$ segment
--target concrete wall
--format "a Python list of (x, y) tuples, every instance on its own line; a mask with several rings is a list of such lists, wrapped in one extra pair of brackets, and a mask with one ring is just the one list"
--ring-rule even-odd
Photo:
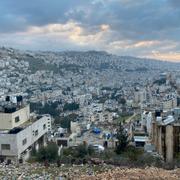
[[(18, 152), (17, 154), (17, 136), (13, 134), (0, 134), (0, 155), (5, 156), (3, 155), (10, 156), (17, 156)], [(2, 150), (1, 147), (2, 144), (10, 144), (10, 150)]]
[(147, 131), (149, 135), (151, 135), (152, 129), (152, 112), (144, 112), (141, 116), (141, 122), (142, 130), (145, 126), (147, 129)]
[[(22, 124), (28, 120), (29, 120), (30, 116), (30, 109), (28, 104), (27, 106), (13, 113), (0, 113), (0, 129), (12, 129), (12, 128), (20, 126)], [(18, 115), (19, 117), (19, 122), (15, 122), (15, 119)]]
[(173, 126), (169, 125), (167, 126), (166, 127), (166, 161), (170, 163), (173, 162), (173, 152), (174, 154), (173, 145), (174, 147), (173, 138)]
[[(20, 157), (21, 159), (21, 153), (28, 149), (30, 147), (36, 142), (37, 142), (39, 138), (46, 134), (48, 131), (48, 120), (50, 118), (45, 116), (43, 117), (27, 127), (23, 130), (16, 134), (0, 134), (0, 155), (7, 156), (17, 156), (19, 160)], [(11, 148), (11, 150), (2, 151), (1, 148), (1, 144), (10, 144)], [(23, 144), (23, 140), (25, 140), (26, 138), (26, 142), (27, 143)], [(38, 133), (36, 136), (36, 132), (38, 129)], [(44, 126), (45, 124), (46, 128), (44, 130)]]
[(81, 131), (81, 129), (78, 123), (79, 122), (75, 122), (71, 121), (70, 128), (72, 133), (80, 133)]
[(146, 125), (148, 134), (151, 135), (152, 129), (152, 114), (150, 111), (149, 114), (147, 116)]
[[(47, 117), (43, 117), (37, 121), (30, 126), (29, 126), (25, 129), (24, 130), (17, 134), (17, 143), (18, 151), (18, 155), (19, 157), (22, 152), (23, 152), (29, 147), (33, 144), (42, 136), (48, 132), (48, 122)], [(23, 141), (26, 137), (27, 141), (27, 143), (23, 145)], [(35, 135), (35, 133), (38, 129), (38, 135)], [(46, 129), (43, 129), (44, 124), (46, 125)]]
[(160, 127), (162, 126), (158, 127), (158, 137), (157, 135), (158, 139), (158, 147), (157, 145), (158, 149), (158, 153), (161, 155), (163, 155), (162, 148), (162, 127)]
[[(28, 104), (27, 106), (22, 109), (20, 109), (20, 110), (13, 113), (12, 116), (12, 121), (13, 127), (17, 127), (24, 123), (25, 122), (30, 119), (30, 108)], [(15, 121), (15, 117), (16, 117), (19, 116), (20, 121), (17, 123)]]
[(0, 113), (0, 129), (12, 129), (13, 128), (12, 121), (12, 114), (2, 113)]

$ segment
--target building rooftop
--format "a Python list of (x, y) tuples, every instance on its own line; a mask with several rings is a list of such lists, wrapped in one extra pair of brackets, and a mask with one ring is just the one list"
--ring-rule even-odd
[(0, 113), (13, 113), (25, 107), (26, 105), (23, 101), (23, 100), (22, 96), (6, 96), (5, 100), (1, 101), (0, 102)]
[(14, 129), (6, 130), (0, 130), (0, 134), (16, 134), (23, 130), (34, 123), (35, 122), (42, 118), (43, 117), (45, 116), (38, 116), (35, 118), (30, 118), (30, 119), (19, 126), (17, 127), (12, 128)]
[(7, 103), (3, 103), (5, 104), (0, 104), (0, 113), (8, 113), (6, 114), (10, 113), (13, 113), (27, 106), (25, 105), (27, 104), (17, 104)]

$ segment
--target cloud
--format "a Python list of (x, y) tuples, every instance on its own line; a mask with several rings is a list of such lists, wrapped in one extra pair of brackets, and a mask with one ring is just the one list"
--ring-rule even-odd
[(8, 33), (4, 33), (2, 34), (2, 38), (0, 38), (0, 44), (3, 44), (7, 46), (17, 44), (15, 45), (19, 48), (20, 47), (24, 49), (37, 50), (35, 49), (48, 50), (79, 50), (79, 49), (83, 50), (87, 50), (88, 48), (93, 49), (97, 49), (101, 50), (101, 49), (104, 43), (105, 45), (105, 41), (102, 37), (109, 33), (109, 26), (103, 24), (103, 25), (99, 26), (99, 29), (92, 33), (87, 33), (85, 29), (79, 23), (72, 21), (70, 21), (64, 24), (49, 24), (44, 26), (38, 27), (40, 26), (34, 26), (30, 27), (24, 32), (18, 32), (10, 34)]
[(158, 44), (160, 44), (160, 42), (158, 41), (140, 41), (136, 42), (128, 41), (115, 41), (111, 43), (110, 42), (110, 46), (113, 46), (110, 48), (121, 49), (127, 50), (130, 49), (137, 49), (142, 48), (153, 47)]
[[(173, 52), (175, 56), (180, 49), (179, 41), (180, 39), (180, 7), (179, 0), (140, 0), (136, 1), (132, 0), (55, 0), (33, 0), (29, 1), (19, 0), (1, 0), (0, 5), (0, 44), (22, 48), (27, 45), (26, 49), (40, 49), (45, 50), (49, 48), (54, 50), (74, 49), (77, 50), (88, 50), (93, 48), (97, 50), (106, 50), (121, 55), (152, 56), (154, 51), (160, 52), (166, 55), (168, 59), (173, 56), (167, 55), (166, 51)], [(49, 42), (53, 45), (49, 47)]]
[(174, 7), (179, 8), (180, 6), (180, 1), (178, 0), (169, 0), (169, 1)]
[(163, 53), (158, 51), (154, 51), (153, 53), (152, 51), (152, 58), (164, 60), (169, 60), (177, 62), (180, 62), (180, 52), (165, 52)]

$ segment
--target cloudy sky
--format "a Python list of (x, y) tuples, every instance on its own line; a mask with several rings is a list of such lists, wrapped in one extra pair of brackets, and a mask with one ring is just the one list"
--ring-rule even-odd
[(54, 50), (58, 51), (69, 50), (101, 50), (120, 55), (126, 55), (142, 57), (148, 57), (166, 60), (176, 61), (180, 62), (180, 0), (0, 0), (0, 46), (7, 46), (21, 49), (38, 50)]

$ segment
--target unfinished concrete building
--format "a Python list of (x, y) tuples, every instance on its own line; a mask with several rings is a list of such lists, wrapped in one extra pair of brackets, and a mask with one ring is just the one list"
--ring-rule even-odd
[(153, 143), (155, 146), (158, 153), (163, 156), (167, 163), (172, 163), (177, 154), (180, 153), (180, 108), (176, 108), (172, 111), (170, 113), (169, 111), (170, 115), (166, 115), (169, 113), (158, 112), (155, 113), (155, 117), (154, 120), (152, 124), (152, 139)]

